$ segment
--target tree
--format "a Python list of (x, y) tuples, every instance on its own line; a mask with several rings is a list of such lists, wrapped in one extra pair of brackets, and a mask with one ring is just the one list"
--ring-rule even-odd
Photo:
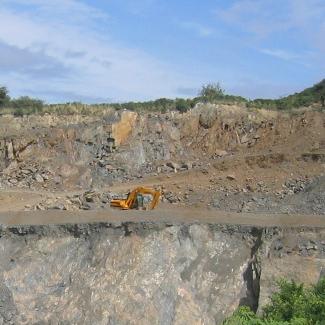
[(199, 92), (199, 96), (206, 102), (211, 102), (215, 100), (223, 98), (225, 95), (224, 88), (223, 90), (219, 82), (217, 83), (209, 83), (205, 85), (203, 85), (201, 91)]
[(6, 87), (0, 87), (0, 107), (6, 105), (4, 104), (8, 103), (9, 99), (10, 99), (8, 95), (8, 91)]

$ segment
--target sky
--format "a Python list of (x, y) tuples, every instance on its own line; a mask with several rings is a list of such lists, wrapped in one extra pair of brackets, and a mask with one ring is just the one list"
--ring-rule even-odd
[(81, 101), (86, 103), (140, 101), (165, 97), (195, 97), (203, 84), (219, 82), (227, 93), (253, 98), (278, 98), (303, 89), (325, 79), (325, 0), (122, 0), (0, 0), (0, 84), (8, 88), (12, 97), (26, 95), (43, 99), (49, 103)]

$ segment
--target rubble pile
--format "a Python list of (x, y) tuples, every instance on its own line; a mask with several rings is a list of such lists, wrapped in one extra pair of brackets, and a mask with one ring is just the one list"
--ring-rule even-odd
[(52, 182), (56, 183), (58, 180), (54, 177), (53, 172), (44, 166), (39, 165), (37, 162), (29, 162), (31, 163), (20, 164), (18, 167), (17, 163), (14, 168), (12, 165), (7, 168), (0, 173), (0, 184), (4, 187), (33, 188), (47, 188), (48, 184)]
[(35, 210), (65, 210), (69, 211), (82, 210), (87, 210), (104, 209), (110, 207), (110, 202), (114, 195), (109, 192), (89, 191), (85, 191), (84, 193), (64, 196), (58, 196), (51, 198), (47, 198), (41, 202), (33, 206), (28, 205), (24, 206), (26, 211)]

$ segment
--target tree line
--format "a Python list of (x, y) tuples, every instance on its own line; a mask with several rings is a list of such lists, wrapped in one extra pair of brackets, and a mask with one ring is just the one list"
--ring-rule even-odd
[(243, 97), (226, 94), (220, 83), (210, 83), (203, 85), (195, 98), (179, 98), (174, 99), (162, 98), (151, 101), (139, 102), (111, 103), (89, 105), (80, 103), (55, 104), (47, 105), (42, 100), (24, 96), (17, 98), (10, 98), (7, 87), (0, 87), (0, 109), (6, 108), (15, 114), (19, 115), (50, 112), (53, 107), (59, 107), (60, 114), (69, 114), (71, 111), (71, 104), (75, 107), (81, 107), (83, 112), (87, 111), (87, 107), (101, 109), (113, 108), (117, 110), (124, 109), (141, 112), (160, 112), (162, 113), (175, 110), (183, 113), (196, 106), (197, 103), (221, 103), (242, 104), (249, 108), (260, 108), (276, 110), (290, 110), (294, 108), (305, 107), (320, 103), (324, 109), (325, 104), (325, 79), (319, 83), (301, 92), (283, 98), (275, 99), (261, 99), (249, 100)]

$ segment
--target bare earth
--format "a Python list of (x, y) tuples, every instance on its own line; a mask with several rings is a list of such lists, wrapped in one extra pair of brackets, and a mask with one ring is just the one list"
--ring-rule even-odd
[(0, 224), (7, 226), (20, 225), (38, 225), (61, 224), (79, 224), (98, 223), (102, 222), (109, 223), (134, 222), (151, 222), (160, 223), (183, 224), (201, 223), (204, 224), (227, 224), (246, 225), (262, 227), (272, 226), (287, 227), (312, 227), (321, 228), (325, 227), (325, 216), (319, 215), (303, 215), (273, 214), (239, 213), (225, 212), (194, 208), (190, 209), (182, 208), (168, 208), (162, 206), (156, 210), (150, 211), (136, 211), (138, 210), (123, 211), (108, 209), (104, 211), (74, 211), (76, 212), (51, 210), (43, 211), (22, 211), (0, 212)]

